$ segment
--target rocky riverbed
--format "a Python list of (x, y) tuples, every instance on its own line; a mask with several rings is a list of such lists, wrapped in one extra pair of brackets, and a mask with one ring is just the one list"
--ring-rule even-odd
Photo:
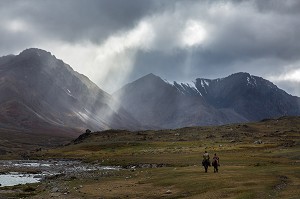
[(67, 160), (0, 160), (0, 187), (17, 185), (19, 184), (34, 183), (42, 181), (46, 179), (53, 178), (57, 176), (79, 176), (90, 171), (98, 171), (117, 170), (121, 169), (119, 167), (107, 166), (100, 166), (102, 165), (84, 163), (79, 161)]

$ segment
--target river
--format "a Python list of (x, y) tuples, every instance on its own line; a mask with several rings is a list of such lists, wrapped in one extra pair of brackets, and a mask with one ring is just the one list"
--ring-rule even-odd
[(91, 171), (100, 170), (119, 170), (120, 167), (107, 166), (103, 166), (94, 164), (83, 163), (79, 161), (67, 160), (0, 160), (0, 170), (2, 171), (0, 175), (0, 187), (8, 186), (12, 186), (20, 184), (35, 183), (39, 182), (45, 178), (45, 177), (62, 174), (66, 174)]

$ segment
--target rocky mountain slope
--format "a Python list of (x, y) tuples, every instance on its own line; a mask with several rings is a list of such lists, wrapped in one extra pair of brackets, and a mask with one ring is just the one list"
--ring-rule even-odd
[(271, 118), (289, 115), (300, 115), (300, 101), (298, 97), (292, 96), (280, 89), (272, 83), (260, 77), (253, 76), (247, 73), (236, 73), (225, 78), (212, 80), (199, 78), (195, 80), (192, 84), (180, 83), (175, 82), (172, 84), (163, 80), (159, 77), (152, 74), (147, 75), (125, 86), (112, 95), (117, 99), (122, 102), (122, 105), (136, 118), (143, 124), (152, 125), (158, 128), (176, 128), (188, 126), (207, 125), (216, 125), (249, 121), (257, 121), (266, 118)]
[(153, 126), (157, 128), (176, 128), (188, 126), (209, 125), (215, 124), (219, 125), (221, 124), (246, 121), (247, 119), (230, 109), (216, 109), (208, 103), (205, 100), (195, 88), (192, 88), (187, 85), (182, 85), (180, 86), (176, 83), (173, 85), (164, 81), (159, 77), (152, 74), (149, 74), (125, 86), (112, 95), (120, 101), (125, 108), (136, 118), (142, 123), (146, 125)]
[(38, 49), (28, 49), (15, 56), (0, 57), (0, 128), (5, 129), (13, 129), (24, 132), (59, 134), (63, 131), (72, 132), (89, 128), (93, 130), (100, 130), (113, 128), (124, 129), (133, 129), (137, 128), (141, 125), (127, 112), (108, 94), (98, 87), (86, 77), (74, 71), (71, 67), (48, 52)]
[(250, 121), (256, 121), (268, 118), (274, 118), (282, 116), (296, 115), (300, 115), (300, 98), (289, 94), (279, 88), (271, 82), (260, 77), (254, 76), (247, 73), (236, 73), (225, 78), (212, 80), (204, 79), (197, 79), (195, 85), (197, 89), (202, 95), (204, 99), (216, 108), (229, 108), (235, 110), (238, 114), (242, 115)]

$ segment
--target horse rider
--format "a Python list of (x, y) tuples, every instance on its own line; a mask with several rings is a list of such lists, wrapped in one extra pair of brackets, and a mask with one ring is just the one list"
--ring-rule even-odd
[(205, 153), (203, 155), (203, 161), (207, 161), (208, 160), (209, 162), (210, 157), (208, 152), (206, 150)]
[(204, 154), (203, 153), (203, 158), (202, 165), (205, 166), (205, 162), (207, 165), (210, 165), (210, 157), (208, 152), (206, 150)]
[(215, 152), (213, 159), (212, 164), (214, 167), (214, 172), (218, 172), (218, 166), (220, 166), (219, 162), (219, 158)]

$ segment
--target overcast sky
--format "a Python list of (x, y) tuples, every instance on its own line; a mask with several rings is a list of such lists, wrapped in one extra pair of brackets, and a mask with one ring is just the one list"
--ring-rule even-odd
[(69, 64), (77, 71), (86, 75), (101, 88), (110, 93), (118, 89), (123, 85), (149, 73), (153, 73), (169, 81), (190, 82), (199, 77), (210, 78), (224, 77), (236, 72), (246, 72), (268, 79), (291, 94), (300, 96), (300, 0), (294, 0), (204, 0), (162, 0), (158, 1), (154, 0), (0, 0), (0, 55), (17, 54), (27, 48), (36, 47), (49, 51), (58, 58)]

